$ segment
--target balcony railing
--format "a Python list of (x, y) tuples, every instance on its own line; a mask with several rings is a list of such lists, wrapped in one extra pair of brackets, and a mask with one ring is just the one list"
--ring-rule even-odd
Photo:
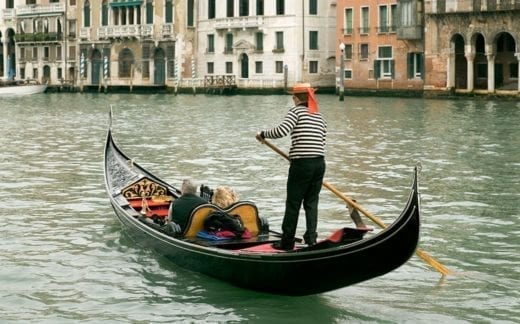
[(3, 19), (6, 20), (11, 20), (15, 18), (16, 17), (16, 13), (15, 9), (3, 9), (2, 14)]
[(63, 35), (64, 34), (55, 32), (53, 33), (20, 33), (15, 35), (15, 38), (17, 42), (55, 42), (63, 39)]
[[(116, 26), (103, 26), (98, 28), (98, 39), (117, 38), (141, 38), (152, 37), (153, 35), (154, 25), (118, 25)], [(83, 35), (80, 35), (81, 38), (84, 38)]]
[(264, 23), (263, 21), (264, 17), (262, 16), (250, 16), (246, 17), (231, 17), (215, 19), (215, 29), (219, 30), (220, 29), (238, 29), (253, 28), (257, 28), (261, 27)]
[(27, 16), (47, 14), (60, 14), (65, 13), (65, 5), (60, 3), (52, 3), (48, 5), (30, 5), (18, 7), (16, 10), (16, 15), (21, 16)]

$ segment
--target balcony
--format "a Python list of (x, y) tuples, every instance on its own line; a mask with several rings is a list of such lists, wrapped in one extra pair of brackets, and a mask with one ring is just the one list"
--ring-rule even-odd
[(3, 20), (12, 20), (16, 17), (16, 13), (15, 9), (3, 9), (2, 14), (0, 17), (2, 17)]
[(65, 13), (65, 5), (60, 3), (52, 3), (48, 5), (30, 5), (18, 7), (16, 10), (16, 16), (22, 16), (26, 17), (31, 16), (45, 16), (60, 15)]
[(50, 32), (52, 33), (24, 33), (16, 34), (15, 37), (16, 41), (21, 43), (24, 42), (55, 42), (60, 41), (64, 38), (62, 33)]
[[(103, 26), (98, 28), (98, 39), (123, 38), (134, 38), (139, 39), (151, 37), (153, 36), (153, 25), (119, 25), (115, 26)], [(80, 38), (84, 38), (81, 34)]]
[(232, 17), (222, 18), (216, 19), (214, 25), (216, 30), (240, 29), (255, 28), (259, 28), (263, 25), (263, 21), (264, 17), (262, 16), (248, 16), (246, 17)]
[[(163, 38), (170, 38), (174, 36), (174, 24), (169, 24), (171, 23), (162, 25), (162, 29), (161, 34)], [(151, 25), (152, 27), (154, 26), (152, 25)]]
[(421, 40), (422, 38), (422, 27), (420, 26), (403, 26), (397, 28), (397, 39), (400, 40)]

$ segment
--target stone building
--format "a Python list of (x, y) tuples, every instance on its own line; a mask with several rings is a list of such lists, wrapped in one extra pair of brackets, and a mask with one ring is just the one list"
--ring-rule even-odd
[(343, 57), (343, 73), (344, 87), (349, 90), (371, 89), (398, 90), (410, 90), (423, 91), (425, 73), (424, 66), (423, 4), (422, 0), (337, 0), (337, 34), (336, 55), (338, 59), (337, 66), (341, 69)]
[(162, 1), (144, 0), (101, 0), (97, 1), (87, 0), (77, 0), (78, 46), (79, 50), (80, 82), (93, 86), (107, 83), (110, 86), (160, 86), (171, 85), (185, 73), (195, 49), (195, 13), (194, 0), (166, 0)]
[[(65, 32), (66, 28), (66, 6), (64, 1), (52, 0), (43, 0), (37, 5), (35, 0), (5, 0), (0, 6), (0, 32), (2, 49), (0, 58), (1, 66), (0, 75), (7, 79), (35, 79), (42, 82), (52, 82), (65, 77), (66, 61), (66, 47), (68, 36)], [(70, 42), (74, 45), (74, 39)], [(73, 11), (70, 16), (74, 16)]]
[(336, 1), (314, 0), (207, 0), (198, 2), (198, 68), (197, 75), (209, 78), (220, 76), (235, 76), (239, 87), (248, 88), (283, 87), (298, 82), (308, 82), (317, 87), (334, 87), (335, 66), (335, 29)]
[(425, 88), (434, 90), (445, 89), (461, 92), (472, 92), (495, 93), (499, 91), (518, 92), (520, 88), (519, 77), (519, 68), (520, 52), (518, 44), (520, 37), (520, 0), (465, 0), (461, 1), (443, 0), (431, 0), (425, 2), (425, 24), (426, 72)]

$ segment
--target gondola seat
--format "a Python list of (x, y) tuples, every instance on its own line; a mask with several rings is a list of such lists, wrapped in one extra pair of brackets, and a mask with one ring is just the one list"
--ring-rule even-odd
[[(239, 215), (245, 227), (248, 229), (252, 236), (258, 236), (261, 230), (263, 222), (258, 215), (258, 209), (254, 203), (247, 201), (240, 201), (223, 211), (231, 215)], [(204, 229), (204, 221), (211, 212), (222, 210), (218, 207), (210, 203), (200, 205), (193, 210), (191, 214), (184, 232), (184, 237), (189, 238), (195, 238), (198, 232)]]
[(144, 214), (148, 217), (153, 217), (157, 216), (163, 219), (168, 216), (168, 210), (173, 197), (168, 195), (168, 191), (166, 187), (150, 179), (145, 177), (136, 182), (129, 185), (122, 190), (121, 193), (127, 200), (132, 207), (137, 211)]

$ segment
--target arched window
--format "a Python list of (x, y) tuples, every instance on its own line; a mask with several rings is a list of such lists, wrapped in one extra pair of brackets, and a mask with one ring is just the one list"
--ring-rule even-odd
[(135, 62), (134, 61), (134, 56), (131, 50), (127, 48), (125, 48), (120, 52), (119, 57), (119, 77), (131, 77), (131, 73), (132, 67)]
[(84, 4), (83, 13), (84, 23), (84, 27), (89, 27), (91, 26), (90, 17), (90, 4), (89, 0), (86, 0)]

